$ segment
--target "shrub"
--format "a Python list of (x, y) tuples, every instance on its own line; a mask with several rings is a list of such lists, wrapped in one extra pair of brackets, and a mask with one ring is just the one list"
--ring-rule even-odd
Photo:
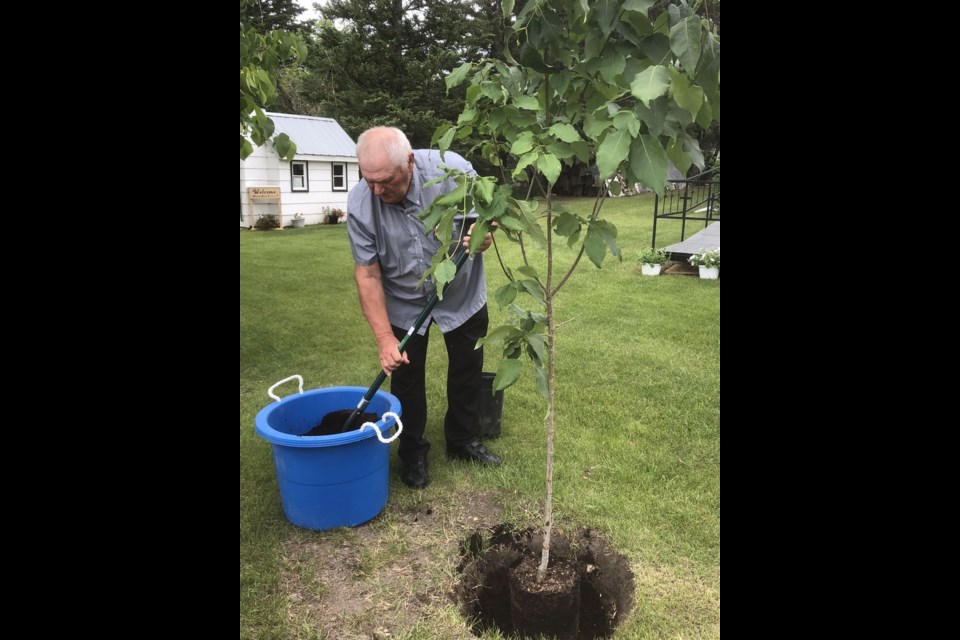
[(322, 210), (323, 221), (327, 224), (336, 224), (342, 220), (346, 215), (343, 210), (336, 208), (324, 207)]
[(254, 226), (255, 228), (261, 230), (267, 230), (277, 228), (280, 226), (278, 217), (274, 214), (260, 214)]

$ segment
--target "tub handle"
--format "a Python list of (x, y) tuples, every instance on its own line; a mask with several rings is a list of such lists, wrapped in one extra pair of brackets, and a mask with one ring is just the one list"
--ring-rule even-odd
[(298, 379), (299, 383), (299, 392), (302, 396), (303, 392), (303, 377), (298, 374), (293, 375), (288, 377), (277, 382), (268, 389), (268, 395), (279, 403), (282, 400), (278, 396), (274, 395), (273, 390), (280, 385), (284, 383), (294, 379)]
[(394, 412), (385, 412), (382, 416), (382, 418), (387, 418), (392, 416), (396, 422), (398, 427), (395, 433), (391, 437), (386, 439), (382, 436), (380, 428), (374, 422), (366, 422), (362, 424), (359, 430), (362, 431), (368, 426), (374, 429), (378, 438), (382, 443), (389, 444), (399, 436), (402, 431), (403, 426), (399, 416)]

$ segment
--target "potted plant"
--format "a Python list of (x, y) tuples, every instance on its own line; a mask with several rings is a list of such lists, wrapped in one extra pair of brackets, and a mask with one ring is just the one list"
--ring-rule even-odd
[(304, 227), (305, 219), (302, 213), (298, 212), (294, 214), (294, 215), (291, 221), (291, 228), (300, 228)]
[(667, 254), (665, 250), (651, 247), (641, 250), (638, 255), (638, 260), (641, 264), (641, 271), (643, 275), (655, 276), (660, 274), (662, 266), (668, 259)]
[(701, 279), (716, 279), (719, 277), (720, 259), (720, 248), (706, 250), (701, 247), (700, 251), (690, 256), (688, 260), (690, 265), (699, 267), (699, 275)]

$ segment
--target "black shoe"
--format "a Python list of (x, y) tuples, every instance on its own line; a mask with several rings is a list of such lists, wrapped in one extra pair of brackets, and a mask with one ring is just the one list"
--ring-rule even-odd
[(450, 459), (469, 461), (475, 461), (482, 464), (497, 466), (501, 464), (502, 459), (488, 450), (477, 438), (468, 444), (460, 447), (447, 446), (447, 455)]
[(402, 482), (411, 487), (419, 489), (425, 488), (429, 483), (429, 478), (427, 468), (428, 466), (426, 456), (422, 456), (410, 461), (404, 462), (400, 475)]

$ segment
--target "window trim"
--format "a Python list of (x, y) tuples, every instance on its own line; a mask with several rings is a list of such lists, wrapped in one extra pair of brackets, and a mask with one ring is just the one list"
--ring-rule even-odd
[[(336, 192), (343, 191), (348, 191), (348, 167), (346, 162), (331, 162), (331, 190)], [(342, 175), (343, 187), (337, 187), (336, 182), (336, 176), (333, 169), (337, 166), (342, 167)]]
[[(309, 192), (310, 188), (309, 187), (310, 183), (309, 178), (309, 163), (306, 161), (297, 161), (295, 160), (290, 162), (290, 176), (291, 192)], [(295, 183), (294, 165), (304, 165), (304, 186), (299, 189)]]

